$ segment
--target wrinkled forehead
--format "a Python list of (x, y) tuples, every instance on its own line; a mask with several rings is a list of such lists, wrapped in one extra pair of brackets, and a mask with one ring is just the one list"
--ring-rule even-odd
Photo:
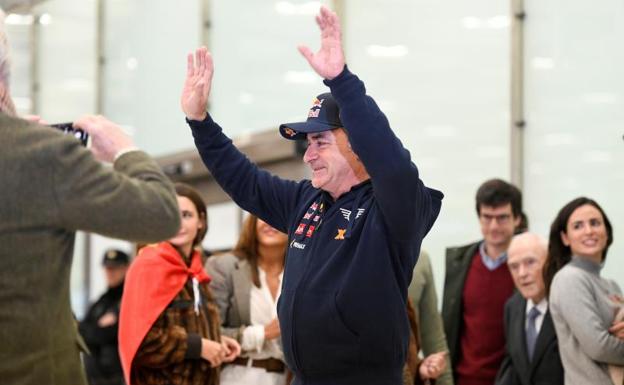
[(324, 139), (326, 140), (329, 139), (334, 139), (334, 137), (333, 130), (328, 130), (326, 131), (308, 133), (306, 136), (308, 142), (312, 142)]
[(320, 140), (327, 140), (334, 141), (338, 143), (347, 142), (349, 141), (346, 132), (343, 128), (337, 128), (329, 130), (320, 132), (310, 133), (307, 134), (307, 142), (309, 143)]
[(526, 233), (515, 236), (512, 240), (508, 249), (508, 261), (520, 260), (531, 257), (540, 260), (546, 259), (547, 253), (547, 243), (543, 238), (535, 234)]

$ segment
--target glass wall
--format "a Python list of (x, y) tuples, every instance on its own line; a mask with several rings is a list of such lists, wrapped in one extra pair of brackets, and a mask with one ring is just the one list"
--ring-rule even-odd
[(9, 14), (5, 19), (6, 30), (9, 37), (11, 59), (12, 63), (10, 84), (12, 97), (14, 101), (17, 112), (21, 115), (30, 114), (33, 109), (32, 81), (33, 61), (32, 49), (34, 41), (33, 36), (34, 25), (35, 19), (33, 15), (25, 14)]
[(314, 18), (321, 3), (328, 5), (329, 1), (259, 1), (237, 0), (210, 0), (211, 27), (210, 46), (215, 62), (215, 74), (213, 82), (211, 102), (211, 113), (230, 136), (237, 136), (248, 132), (277, 127), (280, 123), (305, 120), (312, 98), (326, 90), (319, 77), (309, 67), (307, 63), (297, 50), (297, 45), (306, 44), (314, 48), (318, 47), (319, 34)]
[(425, 184), (445, 192), (441, 215), (422, 245), (431, 256), (437, 286), (440, 294), (444, 278), (444, 251), (446, 247), (466, 244), (481, 238), (474, 204), (474, 195), (481, 182), (493, 177), (509, 179), (510, 162), (509, 147), (510, 44), (509, 3), (485, 0), (467, 2), (458, 0), (440, 2), (431, 0), (358, 0), (345, 2), (344, 30), (348, 62), (351, 69), (365, 81), (369, 94), (375, 98), (386, 113), (394, 130), (410, 151)]
[(78, 2), (69, 0), (49, 0), (34, 8), (35, 21), (36, 57), (37, 108), (36, 112), (49, 122), (53, 123), (73, 121), (85, 113), (96, 113), (97, 77), (97, 60), (96, 43), (97, 29), (96, 0), (86, 0)]
[(624, 2), (615, 0), (604, 0), (599, 7), (586, 1), (561, 1), (542, 2), (533, 0), (526, 3), (527, 13), (525, 60), (526, 74), (526, 162), (524, 166), (525, 200), (533, 229), (545, 235), (558, 210), (567, 202), (579, 196), (587, 196), (596, 200), (609, 216), (614, 228), (614, 241), (603, 274), (624, 284), (624, 243), (624, 207), (623, 203), (624, 175), (621, 168), (624, 163), (624, 78), (624, 52), (621, 47), (624, 36)]
[(193, 147), (192, 138), (180, 108), (180, 94), (186, 72), (186, 54), (200, 44), (202, 25), (201, 0), (174, 1), (166, 0), (111, 0), (103, 2), (103, 51), (104, 59), (102, 69), (103, 82), (102, 97), (103, 104), (102, 113), (122, 125), (132, 134), (136, 145), (154, 155), (168, 154)]
[[(422, 246), (430, 253), (439, 291), (444, 279), (444, 249), (481, 238), (474, 206), (474, 195), (481, 182), (492, 177), (510, 179), (510, 70), (511, 66), (510, 1), (411, 0), (259, 1), (229, 0), (187, 0), (88, 1), (50, 0), (34, 8), (32, 20), (8, 26), (14, 53), (13, 90), (22, 113), (34, 109), (51, 122), (71, 120), (81, 114), (99, 112), (124, 125), (133, 136), (138, 146), (157, 156), (195, 147), (178, 103), (185, 72), (185, 54), (204, 42), (212, 51), (216, 69), (212, 88), (211, 113), (231, 137), (276, 127), (281, 122), (304, 120), (311, 98), (327, 89), (295, 48), (302, 43), (317, 49), (319, 34), (313, 17), (321, 3), (338, 8), (343, 24), (345, 49), (350, 69), (364, 80), (369, 91), (389, 117), (391, 125), (411, 153), (425, 183), (446, 193), (440, 218)], [(624, 234), (624, 206), (620, 204), (624, 179), (619, 167), (623, 162), (624, 78), (619, 73), (624, 63), (624, 51), (618, 48), (624, 37), (624, 3), (614, 0), (606, 0), (598, 7), (581, 0), (545, 2), (527, 0), (525, 26), (525, 117), (523, 178), (526, 210), (532, 229), (546, 236), (550, 222), (562, 204), (581, 194), (596, 198), (604, 207), (615, 226), (615, 241), (607, 263), (606, 275), (622, 281), (624, 263), (617, 259), (624, 249), (619, 240)], [(205, 244), (208, 249), (222, 249), (235, 242), (240, 211), (228, 205), (210, 208), (211, 229)], [(96, 270), (106, 243), (97, 239), (91, 243), (91, 279), (94, 289), (103, 284)], [(29, 45), (34, 41), (36, 50), (31, 58)], [(80, 258), (76, 258), (75, 270), (81, 271)], [(32, 83), (38, 85), (38, 93), (32, 94)]]

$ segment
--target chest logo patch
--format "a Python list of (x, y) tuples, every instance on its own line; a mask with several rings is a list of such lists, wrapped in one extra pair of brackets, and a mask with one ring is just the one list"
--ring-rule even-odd
[(346, 229), (337, 229), (337, 234), (334, 239), (337, 240), (343, 240), (346, 238), (344, 238), (346, 231)]
[[(343, 209), (345, 208), (340, 208), (340, 210), (344, 218), (348, 221), (349, 221), (352, 213), (351, 210)], [(366, 210), (362, 208), (358, 208), (357, 211), (355, 218), (356, 219), (360, 217), (365, 211)]]

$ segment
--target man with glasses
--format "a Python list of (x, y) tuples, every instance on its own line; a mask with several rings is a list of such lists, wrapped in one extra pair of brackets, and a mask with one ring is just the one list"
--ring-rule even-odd
[(504, 304), (513, 292), (514, 284), (507, 265), (507, 250), (516, 230), (521, 223), (522, 207), (522, 196), (518, 188), (500, 179), (491, 179), (482, 184), (476, 193), (476, 207), (483, 240), (465, 246), (446, 249), (446, 273), (442, 313), (449, 349), (455, 383), (459, 385), (489, 385), (493, 383), (505, 353), (505, 344), (503, 318)]

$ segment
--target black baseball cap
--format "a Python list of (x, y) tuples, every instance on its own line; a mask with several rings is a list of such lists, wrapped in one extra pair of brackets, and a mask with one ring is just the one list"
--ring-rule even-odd
[(305, 140), (308, 133), (321, 132), (343, 127), (342, 123), (339, 116), (339, 107), (331, 93), (322, 93), (312, 100), (312, 106), (309, 110), (306, 122), (288, 123), (280, 125), (279, 129), (280, 133), (284, 138), (292, 140)]
[(124, 266), (129, 264), (130, 260), (129, 255), (122, 251), (114, 249), (110, 249), (105, 252), (102, 262), (102, 265), (106, 267), (111, 267)]

